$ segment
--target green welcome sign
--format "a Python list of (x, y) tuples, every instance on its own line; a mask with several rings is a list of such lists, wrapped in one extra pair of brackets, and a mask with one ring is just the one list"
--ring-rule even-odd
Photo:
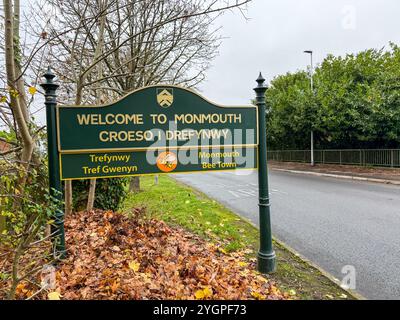
[(227, 107), (214, 104), (190, 90), (174, 86), (152, 86), (135, 91), (114, 103), (102, 106), (57, 106), (57, 128), (58, 150), (60, 154), (61, 180), (130, 176), (148, 174), (217, 171), (257, 168), (256, 151), (258, 145), (257, 110), (256, 106), (240, 107)]
[(219, 106), (208, 101), (192, 91), (183, 88), (168, 86), (160, 87), (156, 86), (141, 89), (133, 92), (116, 102), (103, 106), (57, 106), (57, 112), (59, 147), (59, 151), (64, 153), (95, 151), (128, 151), (169, 148), (208, 146), (218, 147), (243, 146), (256, 147), (258, 143), (257, 132), (257, 111), (255, 106), (243, 107), (227, 107)]
[[(266, 87), (262, 75), (257, 80), (258, 86), (254, 89), (256, 93), (256, 105), (233, 107), (220, 106), (209, 101), (191, 90), (176, 86), (164, 85), (146, 87), (133, 92), (114, 103), (98, 106), (70, 106), (58, 105), (56, 92), (59, 86), (53, 80), (55, 76), (50, 69), (44, 75), (46, 82), (42, 84), (45, 94), (48, 147), (49, 181), (50, 191), (57, 203), (62, 203), (62, 180), (122, 177), (150, 174), (222, 171), (246, 169), (258, 169), (259, 184), (260, 248), (258, 255), (258, 270), (263, 273), (269, 273), (275, 271), (275, 255), (272, 245), (266, 150), (265, 97)], [(52, 230), (54, 249), (60, 259), (66, 256), (63, 209), (60, 205), (54, 215), (54, 223)]]

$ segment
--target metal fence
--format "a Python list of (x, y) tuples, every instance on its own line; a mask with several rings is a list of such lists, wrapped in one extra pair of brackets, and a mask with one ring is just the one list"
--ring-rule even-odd
[[(390, 168), (400, 167), (400, 149), (349, 149), (345, 150), (314, 150), (314, 163), (347, 165), (367, 166), (386, 167), (392, 167)], [(311, 162), (311, 150), (281, 150), (277, 151), (268, 151), (268, 160), (282, 162), (302, 162), (307, 163)]]

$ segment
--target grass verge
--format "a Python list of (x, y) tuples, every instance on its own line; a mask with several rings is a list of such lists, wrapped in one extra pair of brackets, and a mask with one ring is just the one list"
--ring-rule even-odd
[[(212, 242), (218, 243), (228, 252), (232, 251), (243, 250), (248, 254), (248, 258), (254, 261), (258, 247), (258, 230), (253, 225), (202, 193), (178, 182), (167, 176), (160, 176), (157, 186), (153, 176), (141, 177), (141, 188), (143, 192), (129, 195), (124, 203), (123, 211), (129, 213), (130, 208), (137, 207), (145, 207), (149, 218), (155, 218), (163, 220), (169, 224), (182, 227)], [(268, 277), (276, 282), (283, 291), (295, 290), (297, 296), (301, 299), (324, 299), (330, 300), (337, 299), (341, 300), (354, 299), (349, 293), (339, 287), (318, 270), (276, 242), (273, 244), (277, 255), (277, 272)]]

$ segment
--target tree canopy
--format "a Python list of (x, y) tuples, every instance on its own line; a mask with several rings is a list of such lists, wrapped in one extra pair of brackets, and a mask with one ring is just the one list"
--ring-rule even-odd
[(355, 148), (400, 148), (400, 47), (391, 43), (389, 50), (382, 50), (371, 49), (355, 54), (349, 54), (343, 57), (327, 56), (321, 64), (316, 68), (314, 76), (314, 93), (311, 92), (309, 73), (305, 71), (299, 71), (279, 76), (272, 80), (270, 87), (266, 95), (268, 106), (268, 113), (267, 117), (269, 145), (271, 149), (310, 149), (310, 144), (309, 140), (311, 128), (314, 130), (316, 147), (329, 149), (340, 148), (346, 149)]

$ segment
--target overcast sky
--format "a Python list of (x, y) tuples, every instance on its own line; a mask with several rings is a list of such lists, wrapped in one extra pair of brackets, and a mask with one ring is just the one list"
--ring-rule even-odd
[[(306, 50), (313, 50), (316, 63), (321, 62), (327, 54), (341, 55), (358, 52), (370, 48), (381, 48), (388, 45), (390, 41), (400, 44), (400, 0), (253, 0), (249, 6), (246, 14), (248, 21), (237, 11), (227, 13), (217, 20), (217, 24), (222, 27), (221, 35), (228, 38), (223, 41), (219, 51), (220, 55), (212, 62), (212, 66), (207, 75), (207, 80), (199, 86), (200, 93), (216, 103), (228, 105), (248, 105), (254, 96), (252, 89), (256, 85), (255, 80), (261, 70), (268, 81), (275, 76), (300, 69), (306, 69), (310, 62), (310, 57), (302, 52)], [(37, 116), (40, 123), (45, 123), (45, 115), (43, 110)]]
[(367, 48), (381, 48), (388, 45), (390, 41), (400, 44), (400, 0), (253, 0), (248, 8), (247, 16), (250, 20), (246, 21), (239, 12), (226, 14), (217, 21), (222, 27), (222, 35), (228, 37), (223, 42), (220, 48), (220, 56), (213, 61), (213, 67), (208, 71), (207, 80), (200, 87), (201, 93), (215, 102), (228, 105), (247, 104), (253, 97), (253, 89), (259, 71), (263, 72), (264, 77), (269, 80), (280, 74), (301, 69), (306, 69), (310, 62), (310, 57), (302, 52), (306, 50), (313, 50), (316, 62), (321, 62), (327, 54), (341, 55), (361, 51)]

